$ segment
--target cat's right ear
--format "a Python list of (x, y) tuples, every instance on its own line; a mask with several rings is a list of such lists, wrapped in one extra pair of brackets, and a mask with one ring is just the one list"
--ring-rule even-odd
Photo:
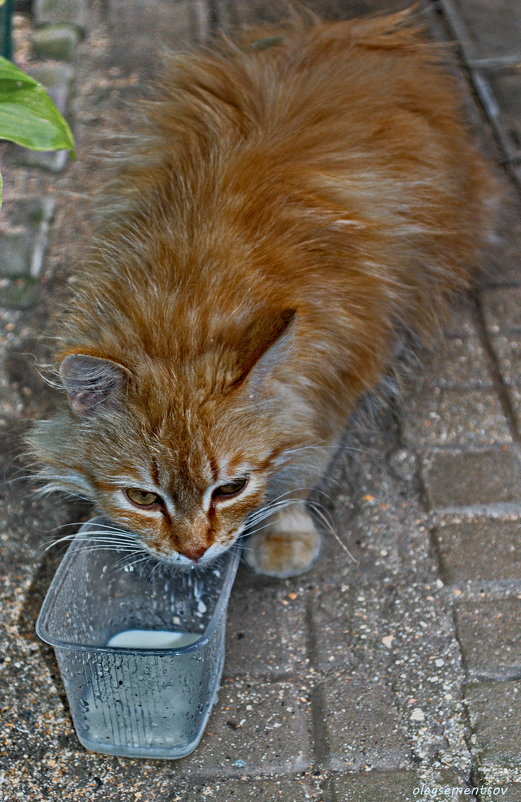
[(86, 354), (70, 354), (62, 360), (59, 371), (63, 385), (68, 394), (71, 408), (75, 415), (82, 416), (89, 414), (102, 407), (115, 406), (121, 398), (125, 387), (131, 375), (127, 368), (111, 360)]

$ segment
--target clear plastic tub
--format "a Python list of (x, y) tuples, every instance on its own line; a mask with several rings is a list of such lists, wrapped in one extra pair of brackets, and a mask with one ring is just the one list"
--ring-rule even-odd
[[(119, 756), (175, 759), (189, 754), (198, 744), (216, 698), (224, 661), (224, 640), (227, 605), (240, 557), (239, 548), (230, 549), (208, 568), (182, 572), (173, 570), (165, 563), (132, 563), (136, 552), (91, 549), (87, 544), (89, 532), (103, 520), (94, 519), (81, 527), (59, 567), (46, 596), (36, 626), (37, 636), (54, 647), (78, 738), (87, 749)], [(126, 630), (155, 630), (157, 639), (183, 637), (186, 645), (175, 648), (133, 648), (107, 645), (119, 632), (123, 642), (133, 635)]]

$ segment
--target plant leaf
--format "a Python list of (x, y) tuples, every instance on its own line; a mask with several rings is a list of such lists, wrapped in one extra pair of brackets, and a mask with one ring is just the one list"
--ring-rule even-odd
[(6, 59), (0, 56), (0, 139), (6, 139), (33, 150), (42, 150), (73, 149), (74, 145), (72, 133), (67, 123), (41, 84), (20, 70)]
[(22, 84), (30, 86), (38, 86), (38, 82), (20, 69), (12, 62), (0, 55), (0, 85), (4, 82), (10, 83), (13, 82), (17, 85)]

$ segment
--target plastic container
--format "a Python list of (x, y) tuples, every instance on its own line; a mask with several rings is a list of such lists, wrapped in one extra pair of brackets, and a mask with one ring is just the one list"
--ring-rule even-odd
[[(78, 738), (88, 750), (120, 756), (175, 759), (189, 754), (198, 744), (217, 696), (224, 660), (224, 641), (227, 604), (240, 557), (239, 548), (230, 549), (208, 568), (180, 573), (165, 563), (143, 561), (131, 565), (136, 559), (135, 551), (94, 549), (88, 546), (89, 531), (104, 520), (94, 519), (81, 527), (59, 567), (46, 596), (36, 626), (38, 636), (54, 647)], [(106, 645), (118, 633), (136, 629), (163, 632), (191, 633), (187, 645), (175, 648), (124, 648)]]

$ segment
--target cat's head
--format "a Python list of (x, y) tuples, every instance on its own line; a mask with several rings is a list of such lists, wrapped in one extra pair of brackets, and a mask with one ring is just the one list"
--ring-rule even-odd
[(230, 547), (264, 501), (270, 480), (291, 458), (290, 452), (312, 436), (307, 408), (291, 380), (289, 370), (295, 346), (297, 323), (294, 309), (278, 313), (257, 315), (245, 329), (207, 338), (205, 345), (184, 358), (179, 354), (170, 361), (135, 352), (117, 359), (98, 353), (72, 352), (64, 356), (58, 371), (68, 398), (68, 408), (51, 420), (38, 423), (29, 441), (45, 467), (42, 473), (51, 489), (60, 489), (86, 496), (115, 523), (135, 533), (147, 549), (183, 567), (208, 562)]

